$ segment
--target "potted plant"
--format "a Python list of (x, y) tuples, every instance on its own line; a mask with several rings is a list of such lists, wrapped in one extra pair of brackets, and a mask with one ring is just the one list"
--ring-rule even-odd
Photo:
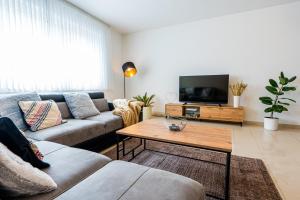
[(291, 86), (289, 86), (289, 83), (293, 82), (296, 78), (296, 76), (294, 76), (290, 79), (286, 77), (285, 76), (283, 72), (281, 72), (279, 78), (279, 83), (272, 79), (269, 79), (269, 85), (265, 87), (268, 92), (270, 93), (274, 96), (273, 98), (268, 96), (260, 97), (259, 100), (264, 104), (268, 106), (264, 111), (266, 113), (270, 113), (270, 116), (264, 118), (264, 128), (267, 130), (276, 130), (278, 129), (278, 125), (279, 119), (273, 115), (275, 114), (273, 113), (281, 113), (289, 110), (285, 107), (290, 105), (289, 101), (290, 102), (292, 102), (296, 103), (296, 101), (292, 99), (284, 97), (283, 96), (286, 92), (291, 91), (295, 91), (297, 87)]
[(231, 84), (230, 87), (232, 93), (234, 97), (234, 107), (239, 107), (240, 105), (240, 97), (246, 88), (247, 86), (247, 84), (245, 84), (242, 82), (236, 82), (238, 83)]
[(155, 96), (155, 95), (148, 96), (146, 91), (146, 94), (145, 92), (144, 96), (140, 96), (140, 95), (133, 97), (135, 100), (140, 101), (144, 103), (143, 108), (143, 120), (146, 120), (151, 118), (152, 114), (152, 110), (153, 104), (154, 104), (153, 99)]

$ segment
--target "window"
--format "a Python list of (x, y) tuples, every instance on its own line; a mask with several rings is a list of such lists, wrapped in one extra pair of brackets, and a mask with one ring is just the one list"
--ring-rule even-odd
[(107, 85), (108, 50), (109, 36), (109, 28), (104, 24), (66, 2), (61, 0), (0, 0), (0, 92), (29, 91), (56, 91), (79, 90), (101, 90), (106, 89)]

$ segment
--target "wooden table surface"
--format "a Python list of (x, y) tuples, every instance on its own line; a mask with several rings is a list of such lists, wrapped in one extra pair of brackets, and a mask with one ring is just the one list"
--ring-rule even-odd
[(164, 120), (158, 120), (150, 119), (122, 129), (118, 130), (117, 133), (118, 134), (134, 137), (173, 143), (183, 145), (220, 151), (227, 152), (232, 152), (232, 130), (228, 128), (222, 128), (210, 126), (191, 124), (187, 123), (186, 127), (182, 131), (178, 132), (174, 132), (169, 130)]

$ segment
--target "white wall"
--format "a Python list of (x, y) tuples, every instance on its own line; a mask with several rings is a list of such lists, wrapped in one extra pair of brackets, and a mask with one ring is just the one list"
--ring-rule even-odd
[(111, 51), (110, 49), (111, 55), (111, 67), (109, 68), (108, 75), (108, 88), (105, 92), (105, 95), (108, 100), (111, 101), (118, 98), (123, 98), (123, 76), (121, 68), (122, 64), (122, 35), (118, 32), (112, 29), (111, 30), (111, 41), (110, 39), (111, 45)]
[[(138, 69), (138, 75), (127, 81), (128, 91), (128, 98), (146, 91), (157, 95), (154, 111), (163, 112), (165, 103), (178, 100), (178, 76), (183, 75), (230, 74), (231, 81), (240, 80), (248, 83), (248, 87), (242, 98), (242, 103), (246, 108), (246, 121), (262, 121), (264, 116), (263, 107), (258, 100), (259, 96), (267, 94), (264, 88), (269, 78), (276, 78), (281, 70), (290, 76), (295, 75), (299, 77), (296, 84), (300, 85), (300, 2), (283, 5), (205, 20), (135, 33), (124, 36), (123, 41), (123, 61), (129, 60), (134, 61)], [(280, 115), (281, 123), (300, 124), (300, 87), (298, 87), (298, 91), (291, 95), (299, 103), (290, 107), (290, 112)]]

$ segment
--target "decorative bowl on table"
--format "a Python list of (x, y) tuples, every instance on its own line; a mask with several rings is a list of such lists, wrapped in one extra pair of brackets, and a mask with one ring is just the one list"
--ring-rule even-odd
[(166, 121), (165, 123), (167, 127), (170, 131), (179, 132), (177, 131), (182, 131), (185, 127), (187, 123), (187, 120), (184, 118), (176, 117), (172, 117), (168, 116), (166, 117)]

